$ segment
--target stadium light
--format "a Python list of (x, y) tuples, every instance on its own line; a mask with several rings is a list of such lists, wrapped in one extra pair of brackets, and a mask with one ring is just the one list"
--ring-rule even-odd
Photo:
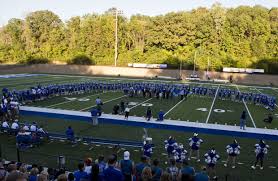
[(113, 7), (112, 10), (112, 12), (115, 17), (115, 51), (114, 60), (114, 64), (115, 68), (117, 66), (118, 52), (118, 15), (122, 15), (123, 13), (123, 11), (119, 10), (115, 7)]

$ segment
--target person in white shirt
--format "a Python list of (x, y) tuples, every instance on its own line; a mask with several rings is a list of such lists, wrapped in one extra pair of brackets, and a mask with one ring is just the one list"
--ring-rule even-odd
[(25, 124), (23, 128), (24, 131), (29, 131), (30, 130), (27, 124)]
[(124, 113), (125, 111), (125, 119), (128, 119), (130, 110), (130, 108), (126, 107)]
[(30, 131), (36, 132), (37, 131), (37, 127), (35, 122), (34, 121), (30, 127)]
[(19, 129), (18, 120), (16, 120), (12, 123), (11, 128), (12, 129)]
[(2, 123), (2, 127), (5, 128), (9, 128), (10, 127), (7, 121), (5, 121)]

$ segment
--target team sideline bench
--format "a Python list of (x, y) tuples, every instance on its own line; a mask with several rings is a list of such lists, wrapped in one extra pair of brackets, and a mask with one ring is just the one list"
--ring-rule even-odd
[[(122, 147), (129, 147), (140, 148), (144, 147), (142, 142), (125, 140), (115, 140), (98, 138), (88, 137), (82, 137), (76, 136), (75, 139), (76, 140), (79, 142), (81, 142), (89, 144), (95, 144), (106, 145), (110, 145)], [(51, 140), (68, 140), (68, 138), (65, 134), (55, 133), (48, 133), (44, 136), (41, 137), (46, 137)], [(7, 129), (7, 128), (0, 127), (0, 131), (2, 132), (11, 133), (16, 133), (20, 130), (14, 130), (10, 128)], [(153, 145), (152, 145), (153, 147), (155, 146)], [(30, 130), (29, 132), (31, 132)]]

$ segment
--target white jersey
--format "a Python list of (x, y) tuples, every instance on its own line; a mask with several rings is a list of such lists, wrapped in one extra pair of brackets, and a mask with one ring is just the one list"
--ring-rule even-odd
[(5, 121), (2, 123), (2, 127), (5, 128), (9, 128), (9, 125), (7, 121)]
[(12, 124), (11, 128), (14, 129), (19, 129), (19, 126), (17, 122), (16, 122), (12, 123)]
[(37, 131), (37, 127), (35, 125), (31, 125), (30, 130), (31, 131), (35, 131), (33, 132)]

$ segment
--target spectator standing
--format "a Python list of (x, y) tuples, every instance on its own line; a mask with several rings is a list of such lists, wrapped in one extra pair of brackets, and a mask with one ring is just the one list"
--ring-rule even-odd
[(99, 170), (99, 166), (96, 164), (92, 164), (91, 174), (90, 177), (90, 181), (103, 181), (103, 179), (104, 179), (102, 174), (100, 174)]
[(143, 155), (141, 158), (141, 162), (136, 165), (135, 168), (136, 176), (136, 180), (141, 180), (141, 178), (142, 172), (145, 167), (149, 167), (150, 166), (148, 162), (149, 160), (149, 158)]
[(150, 167), (145, 167), (142, 172), (141, 179), (142, 177), (142, 181), (152, 181), (152, 172)]
[(165, 120), (164, 119), (164, 114), (165, 114), (163, 110), (160, 110), (158, 114), (158, 119), (156, 120), (161, 121)]
[(117, 160), (116, 156), (115, 155), (111, 155), (110, 157), (109, 155), (108, 162), (108, 168), (105, 169), (103, 173), (104, 176), (104, 180), (107, 181), (124, 181), (124, 177), (120, 170), (116, 169), (115, 167)]
[(82, 179), (88, 179), (88, 174), (84, 171), (85, 167), (84, 169), (84, 164), (83, 163), (79, 163), (78, 166), (78, 170), (74, 172), (75, 181), (80, 181)]
[(176, 160), (173, 158), (171, 158), (170, 161), (170, 166), (166, 168), (166, 171), (170, 174), (171, 178), (172, 181), (177, 181), (179, 172), (178, 166), (177, 168), (176, 164)]
[(203, 165), (202, 171), (197, 173), (196, 172), (195, 181), (209, 181), (209, 177), (206, 171), (206, 167), (204, 166)]
[(186, 179), (187, 177), (189, 181), (190, 180), (194, 179), (195, 173), (195, 169), (192, 167), (190, 167), (187, 160), (183, 160), (183, 167), (180, 171), (179, 174), (179, 178), (183, 178), (182, 177), (183, 174), (185, 178), (186, 175)]
[(163, 172), (163, 175), (162, 173), (160, 181), (173, 181), (171, 179), (171, 175), (167, 172)]
[(38, 176), (39, 170), (36, 168), (32, 168), (30, 172), (29, 181), (37, 181), (37, 176), (38, 178), (37, 174)]
[(123, 160), (120, 161), (120, 168), (123, 175), (124, 175), (125, 181), (132, 181), (132, 176), (134, 172), (134, 165), (133, 161), (130, 160), (130, 153), (127, 151), (124, 152), (124, 156)]
[(159, 166), (159, 161), (158, 159), (154, 159), (153, 162), (153, 166), (151, 167), (152, 173), (152, 181), (160, 181), (161, 176), (163, 171)]
[(84, 163), (85, 163), (85, 169), (84, 170), (88, 175), (91, 174), (92, 166), (92, 158), (87, 158)]

